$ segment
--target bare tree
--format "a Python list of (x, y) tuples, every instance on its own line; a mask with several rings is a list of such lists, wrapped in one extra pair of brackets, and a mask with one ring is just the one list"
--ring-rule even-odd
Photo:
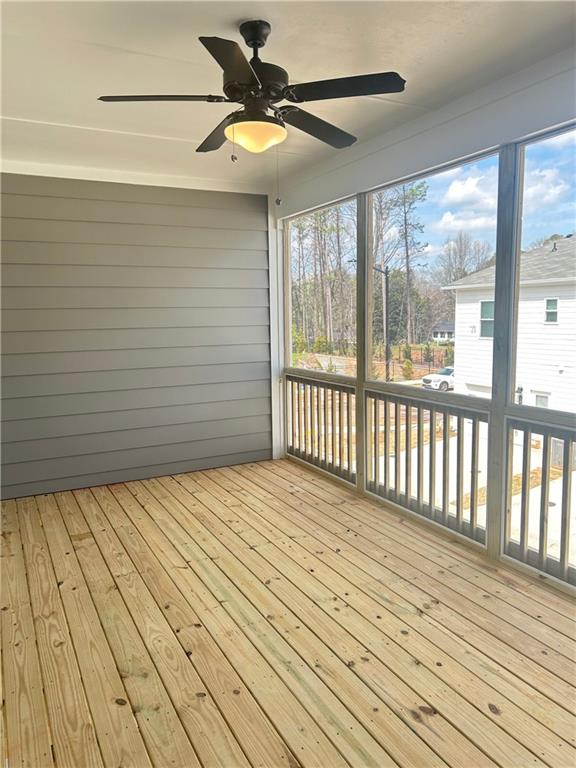
[[(446, 240), (431, 272), (432, 281), (440, 288), (444, 288), (474, 272), (484, 268), (492, 263), (494, 256), (493, 249), (489, 242), (473, 239), (470, 233), (460, 230), (453, 239)], [(443, 308), (445, 318), (454, 318), (455, 296), (453, 291), (444, 291), (440, 304)]]
[(406, 339), (408, 344), (412, 344), (414, 340), (413, 301), (413, 282), (412, 277), (413, 261), (417, 255), (423, 251), (426, 245), (418, 241), (418, 235), (423, 232), (423, 224), (417, 219), (417, 205), (425, 200), (427, 193), (427, 185), (425, 181), (420, 181), (402, 185), (400, 196), (400, 234), (404, 259), (404, 266), (406, 278), (405, 285), (406, 331)]

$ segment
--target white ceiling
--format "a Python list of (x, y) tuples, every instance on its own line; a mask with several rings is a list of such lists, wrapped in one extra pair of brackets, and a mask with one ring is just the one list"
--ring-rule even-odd
[[(221, 70), (197, 40), (198, 35), (213, 35), (242, 41), (236, 28), (241, 21), (261, 17), (272, 23), (272, 33), (261, 57), (287, 68), (293, 82), (396, 69), (407, 81), (405, 93), (387, 97), (369, 97), (310, 103), (305, 108), (353, 133), (362, 141), (402, 124), (465, 94), (573, 45), (575, 5), (568, 2), (135, 2), (4, 2), (2, 9), (3, 100), (2, 107), (3, 155), (9, 169), (17, 161), (23, 166), (82, 166), (89, 174), (141, 175), (180, 179), (183, 185), (261, 190), (268, 190), (275, 174), (276, 152), (255, 156), (243, 152), (235, 165), (226, 146), (216, 153), (196, 154), (195, 148), (229, 110), (229, 105), (199, 103), (103, 104), (96, 97), (108, 93), (221, 93)], [(334, 150), (293, 128), (279, 151), (281, 175), (289, 174), (342, 150)]]

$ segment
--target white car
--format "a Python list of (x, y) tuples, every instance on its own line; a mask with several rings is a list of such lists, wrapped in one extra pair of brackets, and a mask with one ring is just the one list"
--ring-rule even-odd
[(445, 391), (452, 390), (454, 387), (454, 367), (444, 367), (436, 372), (423, 377), (422, 382), (423, 388)]

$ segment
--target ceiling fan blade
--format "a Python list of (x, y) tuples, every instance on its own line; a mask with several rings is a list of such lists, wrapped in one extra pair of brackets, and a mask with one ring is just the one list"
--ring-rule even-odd
[(259, 86), (260, 82), (254, 71), (239, 46), (236, 42), (216, 37), (204, 37), (200, 36), (200, 41), (223, 69), (226, 77), (241, 84)]
[(226, 97), (213, 95), (163, 95), (108, 95), (98, 97), (98, 100), (105, 102), (136, 102), (159, 101), (182, 101), (205, 102), (227, 102)]
[(210, 152), (218, 149), (226, 142), (226, 138), (224, 131), (231, 119), (232, 115), (229, 115), (220, 122), (217, 126), (205, 139), (197, 148), (195, 152)]
[(290, 85), (285, 88), (284, 96), (288, 101), (301, 102), (329, 99), (403, 92), (406, 81), (396, 72), (364, 75)]
[(319, 118), (297, 107), (290, 106), (279, 109), (278, 113), (285, 122), (332, 146), (336, 148), (342, 148), (350, 146), (357, 140), (354, 136)]

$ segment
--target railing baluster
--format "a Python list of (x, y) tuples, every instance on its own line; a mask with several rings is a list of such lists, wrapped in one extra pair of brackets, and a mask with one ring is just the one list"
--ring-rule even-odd
[(324, 459), (326, 467), (328, 469), (329, 462), (329, 458), (328, 447), (329, 443), (328, 428), (328, 387), (325, 385), (323, 388), (323, 409), (324, 431)]
[(322, 465), (322, 457), (321, 453), (322, 447), (321, 439), (322, 435), (322, 420), (321, 415), (322, 411), (321, 402), (321, 387), (319, 384), (316, 388), (316, 407), (317, 429), (316, 437), (317, 441), (317, 447), (316, 449), (318, 465)]
[(352, 479), (353, 475), (352, 466), (352, 441), (353, 437), (351, 413), (352, 413), (352, 400), (351, 393), (348, 393), (346, 398), (347, 412), (346, 416), (347, 428), (347, 463), (349, 479)]
[(401, 434), (400, 423), (400, 405), (399, 401), (395, 401), (394, 407), (395, 411), (394, 423), (395, 461), (394, 465), (395, 475), (394, 481), (395, 485), (394, 490), (397, 498), (400, 496), (400, 472), (401, 468), (400, 463), (400, 438)]
[(551, 439), (549, 434), (543, 434), (541, 478), (540, 505), (539, 536), (539, 567), (542, 571), (546, 571), (548, 528), (549, 483), (550, 469), (550, 449)]
[(423, 502), (423, 494), (424, 462), (424, 409), (418, 405), (417, 412), (417, 499), (418, 509), (421, 510)]
[(570, 541), (570, 517), (571, 501), (572, 479), (573, 455), (573, 443), (569, 434), (566, 434), (564, 438), (563, 455), (562, 498), (560, 553), (560, 574), (562, 579), (566, 580), (568, 576)]
[(430, 408), (429, 443), (430, 450), (429, 453), (429, 506), (430, 516), (433, 520), (436, 516), (436, 426), (437, 418), (435, 408)]
[(383, 486), (386, 494), (389, 490), (389, 450), (390, 430), (389, 407), (389, 401), (382, 396), (381, 402), (383, 407), (383, 415), (384, 413), (383, 423)]
[(470, 497), (470, 523), (472, 535), (475, 535), (477, 523), (478, 487), (478, 469), (479, 447), (479, 420), (475, 417), (472, 421), (471, 460)]
[(295, 396), (295, 390), (296, 384), (293, 380), (290, 382), (291, 392), (291, 399), (292, 409), (291, 407), (292, 424), (291, 445), (293, 450), (296, 450), (296, 422), (297, 406)]
[(311, 385), (304, 384), (304, 422), (305, 426), (304, 437), (305, 455), (308, 456), (310, 455), (309, 446), (309, 440), (310, 432), (309, 421), (310, 411), (309, 404), (309, 400), (311, 389)]
[(334, 469), (337, 466), (336, 461), (336, 422), (335, 415), (336, 411), (335, 406), (335, 402), (336, 390), (333, 388), (331, 388), (331, 418), (332, 440), (332, 465)]
[(374, 406), (374, 483), (377, 489), (380, 482), (380, 402), (377, 397), (371, 399)]
[(339, 467), (342, 472), (343, 469), (343, 449), (344, 431), (343, 408), (344, 396), (344, 392), (341, 390), (339, 393), (338, 403), (339, 407), (338, 424), (339, 422)]
[(411, 474), (412, 470), (411, 451), (412, 421), (412, 409), (410, 405), (406, 405), (405, 410), (405, 496), (406, 506), (410, 508), (411, 492)]
[(448, 411), (443, 411), (443, 442), (442, 491), (442, 520), (445, 525), (448, 521), (449, 503), (450, 458), (450, 417)]
[(464, 418), (458, 415), (457, 422), (457, 450), (456, 473), (456, 515), (458, 530), (462, 530), (463, 516), (463, 502), (464, 492), (463, 488), (464, 462)]
[(524, 429), (523, 436), (522, 467), (521, 506), (520, 533), (520, 549), (522, 561), (526, 561), (527, 556), (528, 538), (529, 507), (531, 451), (531, 432)]

